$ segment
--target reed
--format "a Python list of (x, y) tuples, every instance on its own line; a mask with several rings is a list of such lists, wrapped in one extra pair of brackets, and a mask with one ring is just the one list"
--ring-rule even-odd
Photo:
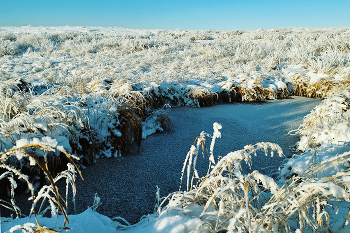
[[(254, 161), (253, 156), (257, 156), (257, 151), (261, 150), (267, 155), (274, 156), (275, 151), (280, 156), (284, 156), (281, 148), (276, 144), (264, 142), (245, 146), (244, 149), (229, 153), (217, 161), (213, 160), (211, 147), (209, 158), (209, 170), (205, 176), (199, 177), (195, 167), (198, 153), (206, 153), (205, 144), (205, 138), (211, 136), (206, 133), (202, 132), (193, 145), (186, 157), (182, 171), (181, 182), (185, 173), (187, 173), (187, 191), (179, 191), (169, 195), (158, 207), (158, 212), (189, 208), (195, 204), (203, 209), (200, 217), (204, 223), (197, 227), (197, 231), (205, 230), (216, 232), (290, 232), (298, 231), (305, 232), (332, 232), (332, 227), (341, 228), (348, 220), (344, 218), (339, 223), (336, 216), (343, 202), (349, 202), (349, 186), (347, 180), (350, 174), (348, 169), (331, 176), (321, 176), (327, 170), (349, 162), (350, 158), (350, 153), (346, 152), (323, 161), (310, 164), (305, 171), (288, 180), (282, 182), (257, 171), (243, 171), (242, 166), (243, 161), (249, 166)], [(214, 140), (218, 135), (219, 125), (214, 122)]]
[[(36, 220), (36, 225), (32, 228), (37, 232), (59, 232), (45, 227), (41, 227), (37, 219), (37, 214), (45, 214), (47, 210), (51, 210), (51, 216), (56, 218), (59, 213), (63, 215), (65, 219), (65, 223), (70, 224), (67, 216), (68, 206), (68, 185), (72, 186), (73, 200), (75, 199), (76, 190), (75, 181), (75, 173), (78, 173), (82, 179), (82, 177), (80, 172), (73, 160), (79, 160), (79, 158), (67, 153), (62, 147), (44, 143), (40, 143), (36, 144), (31, 144), (13, 148), (9, 150), (0, 153), (0, 168), (8, 171), (0, 175), (0, 180), (6, 178), (11, 182), (11, 193), (10, 202), (0, 199), (0, 205), (16, 212), (17, 217), (21, 217), (21, 212), (18, 206), (15, 205), (14, 190), (17, 185), (18, 179), (24, 180), (27, 185), (30, 192), (32, 203), (30, 214), (31, 216), (33, 214)], [(41, 188), (37, 195), (35, 195), (34, 188), (27, 175), (24, 174), (19, 170), (5, 163), (12, 157), (14, 156), (18, 159), (21, 159), (26, 156), (30, 162), (30, 166), (36, 166), (40, 168), (49, 182), (49, 186), (45, 185)], [(47, 158), (47, 152), (55, 152), (56, 150), (65, 155), (70, 162), (68, 165), (68, 170), (61, 172), (54, 178), (49, 169), (49, 162)], [(65, 179), (67, 184), (66, 191), (66, 198), (64, 199), (56, 187), (56, 182), (61, 179)], [(49, 202), (49, 206), (43, 210), (45, 200)], [(35, 208), (37, 203), (41, 200), (41, 205), (38, 210)], [(17, 229), (26, 229), (23, 227), (17, 227)], [(43, 163), (41, 158), (44, 158)], [(65, 225), (61, 228), (64, 229)]]

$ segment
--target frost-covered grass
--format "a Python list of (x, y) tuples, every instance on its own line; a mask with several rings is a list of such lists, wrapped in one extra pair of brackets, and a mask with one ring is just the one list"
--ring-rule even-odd
[[(51, 219), (40, 217), (36, 218), (38, 223), (33, 223), (34, 219), (4, 219), (5, 230), (14, 229), (23, 229), (23, 232), (31, 232), (35, 229), (40, 227), (39, 223), (51, 226), (51, 230), (69, 229), (73, 232), (95, 232), (102, 228), (109, 232), (116, 232), (120, 230), (126, 232), (257, 232), (345, 232), (349, 230), (348, 224), (349, 198), (349, 180), (350, 174), (347, 165), (350, 158), (350, 153), (346, 152), (329, 158), (322, 161), (309, 163), (305, 170), (287, 180), (282, 177), (275, 179), (255, 170), (246, 172), (241, 169), (242, 163), (251, 164), (256, 156), (278, 155), (283, 156), (281, 148), (276, 144), (265, 142), (245, 146), (242, 150), (231, 152), (216, 161), (214, 154), (215, 140), (221, 137), (221, 125), (214, 123), (214, 132), (212, 136), (204, 132), (198, 137), (188, 153), (184, 162), (182, 173), (186, 178), (186, 191), (180, 191), (169, 194), (166, 198), (161, 198), (158, 190), (156, 194), (156, 202), (154, 214), (146, 216), (138, 223), (132, 226), (122, 218), (109, 219), (96, 213), (97, 206), (100, 201), (96, 195), (93, 206), (83, 213), (70, 216), (74, 221), (66, 227), (57, 225), (64, 220), (54, 212)], [(200, 155), (207, 156), (209, 167), (207, 175), (199, 178), (196, 168), (196, 159)], [(206, 138), (211, 138), (210, 150), (206, 149)], [(330, 170), (338, 170), (333, 174), (329, 174)], [(95, 221), (90, 226), (87, 221)], [(265, 155), (259, 154), (259, 151), (263, 151)], [(57, 210), (53, 204), (52, 209)], [(41, 190), (38, 195), (43, 195)]]
[[(192, 146), (186, 158), (183, 170), (187, 165), (187, 191), (180, 191), (170, 195), (165, 199), (169, 202), (163, 207), (158, 207), (159, 220), (149, 223), (143, 222), (142, 227), (152, 226), (153, 230), (157, 229), (157, 225), (161, 224), (168, 212), (170, 212), (167, 222), (171, 227), (172, 212), (179, 211), (180, 216), (192, 216), (186, 220), (193, 222), (192, 227), (197, 232), (291, 232), (321, 232), (325, 231), (338, 232), (349, 230), (348, 226), (349, 190), (348, 180), (350, 175), (348, 165), (350, 152), (346, 152), (320, 161), (315, 161), (307, 164), (304, 171), (287, 180), (282, 177), (275, 180), (273, 178), (255, 171), (245, 173), (240, 169), (243, 161), (249, 165), (253, 162), (258, 150), (262, 150), (266, 154), (273, 156), (275, 151), (281, 157), (283, 153), (281, 149), (277, 144), (263, 142), (258, 144), (245, 146), (242, 150), (231, 152), (216, 162), (213, 160), (212, 153), (213, 143), (218, 134), (218, 124), (214, 122), (214, 132), (209, 154), (209, 170), (207, 175), (199, 178), (195, 168), (196, 160), (199, 152), (204, 153), (205, 136), (211, 136), (203, 133), (198, 137), (196, 146)], [(183, 226), (187, 224), (185, 221), (178, 225)], [(198, 184), (193, 184), (193, 180), (198, 180)], [(180, 232), (174, 227), (174, 232)], [(328, 171), (337, 171), (332, 174)], [(139, 230), (143, 228), (135, 226)]]
[[(10, 184), (11, 193), (9, 202), (1, 197), (0, 202), (0, 206), (11, 210), (16, 213), (16, 218), (22, 217), (21, 209), (15, 204), (15, 190), (17, 187), (18, 180), (24, 180), (30, 193), (30, 199), (32, 202), (32, 207), (29, 214), (29, 217), (34, 216), (36, 224), (32, 224), (26, 223), (21, 226), (16, 226), (12, 229), (22, 229), (23, 232), (32, 232), (36, 230), (36, 232), (44, 232), (46, 227), (40, 226), (37, 219), (37, 214), (42, 216), (50, 209), (51, 217), (57, 219), (59, 214), (63, 215), (65, 223), (69, 224), (68, 216), (68, 191), (70, 186), (73, 196), (73, 202), (75, 199), (76, 190), (75, 185), (75, 179), (77, 171), (81, 177), (81, 175), (79, 170), (73, 160), (79, 160), (79, 158), (66, 152), (62, 146), (57, 146), (57, 141), (54, 139), (45, 137), (41, 140), (34, 137), (31, 141), (24, 139), (17, 141), (17, 146), (11, 149), (5, 151), (0, 154), (0, 168), (6, 171), (0, 176), (0, 180), (8, 180)], [(9, 164), (7, 162), (15, 157), (21, 162), (26, 157), (29, 161), (30, 166), (36, 166), (42, 171), (48, 181), (49, 185), (42, 186), (39, 191), (35, 194), (35, 188), (30, 180), (28, 175), (23, 173), (22, 169), (17, 169)], [(52, 152), (56, 153), (57, 151), (63, 154), (71, 163), (67, 163), (68, 169), (61, 172), (54, 178), (49, 168), (51, 168), (48, 158), (48, 153)], [(65, 199), (62, 197), (55, 184), (62, 179), (66, 180), (66, 192)], [(40, 207), (36, 206), (40, 203)]]
[[(330, 227), (333, 233), (346, 222), (348, 193), (349, 110), (350, 66), (350, 28), (326, 28), (322, 29), (294, 28), (225, 31), (133, 30), (118, 28), (59, 27), (41, 28), (29, 27), (0, 28), (0, 151), (12, 151), (30, 144), (50, 143), (59, 150), (39, 154), (46, 164), (46, 169), (56, 175), (65, 169), (67, 152), (80, 158), (80, 165), (94, 163), (98, 157), (120, 156), (134, 145), (139, 147), (142, 139), (153, 133), (169, 129), (172, 125), (165, 107), (187, 105), (197, 107), (209, 106), (221, 102), (262, 101), (269, 99), (286, 98), (291, 95), (325, 98), (304, 120), (303, 124), (295, 131), (301, 138), (297, 146), (299, 153), (290, 158), (281, 169), (280, 177), (275, 179), (254, 171), (244, 175), (239, 167), (243, 159), (248, 163), (257, 149), (281, 151), (277, 145), (264, 143), (246, 147), (240, 151), (230, 153), (219, 161), (215, 161), (213, 155), (215, 139), (210, 147), (209, 171), (206, 177), (199, 177), (195, 169), (196, 159), (207, 134), (201, 134), (187, 156), (182, 175), (186, 178), (186, 192), (182, 191), (170, 195), (167, 202), (159, 205), (149, 224), (144, 220), (128, 230), (137, 230), (141, 227), (162, 232), (188, 230), (215, 232), (222, 230), (267, 232), (274, 231), (325, 231)], [(5, 193), (12, 197), (16, 181), (12, 178), (16, 171), (26, 169), (30, 174), (26, 182), (36, 188), (46, 175), (43, 168), (33, 168), (33, 161), (17, 153), (4, 163), (2, 158), (1, 166), (11, 169), (0, 176), (9, 179), (12, 184)], [(218, 124), (213, 138), (220, 138)], [(338, 210), (341, 224), (334, 224)], [(46, 188), (46, 194), (56, 189), (51, 181), (52, 189)], [(92, 216), (88, 211), (81, 214)], [(123, 225), (115, 222), (113, 227)]]
[[(215, 31), (151, 30), (132, 30), (120, 28), (52, 27), (47, 28), (25, 27), (15, 28), (5, 27), (0, 29), (0, 79), (2, 108), (0, 108), (2, 149), (11, 148), (17, 139), (33, 133), (54, 134), (56, 130), (60, 136), (65, 136), (69, 142), (73, 152), (85, 157), (84, 162), (89, 163), (106, 153), (86, 156), (82, 148), (88, 146), (86, 141), (97, 142), (88, 149), (94, 151), (109, 151), (114, 155), (118, 155), (134, 142), (139, 143), (138, 133), (141, 122), (148, 118), (151, 112), (167, 104), (175, 106), (187, 105), (194, 106), (210, 106), (218, 102), (261, 101), (297, 95), (312, 97), (323, 97), (349, 88), (349, 46), (350, 28), (313, 29), (303, 28), (287, 28), (267, 30)], [(121, 122), (124, 118), (121, 109), (128, 121), (132, 118), (134, 123), (123, 130), (136, 132), (133, 137), (122, 138), (126, 133), (121, 132)]]

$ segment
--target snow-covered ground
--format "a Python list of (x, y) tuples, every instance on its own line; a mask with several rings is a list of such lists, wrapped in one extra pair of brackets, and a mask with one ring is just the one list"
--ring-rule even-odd
[[(140, 151), (117, 158), (102, 159), (82, 170), (83, 180), (78, 179), (76, 184), (77, 188), (76, 206), (78, 214), (90, 207), (94, 196), (96, 192), (101, 199), (102, 203), (97, 212), (110, 217), (120, 216), (132, 223), (136, 223), (144, 215), (153, 213), (156, 187), (160, 187), (160, 195), (165, 196), (179, 189), (182, 165), (187, 153), (196, 137), (203, 131), (208, 132), (212, 131), (212, 122), (218, 122), (222, 124), (222, 138), (217, 140), (215, 146), (215, 158), (225, 155), (229, 152), (241, 149), (244, 145), (266, 141), (277, 143), (283, 150), (285, 156), (290, 156), (294, 153), (289, 147), (295, 145), (298, 141), (298, 137), (288, 135), (288, 131), (296, 128), (302, 123), (303, 117), (319, 104), (321, 100), (299, 97), (277, 101), (269, 101), (263, 104), (232, 104), (218, 105), (208, 108), (192, 108), (188, 107), (172, 108), (170, 114), (174, 126), (174, 130), (152, 136), (143, 141)], [(259, 156), (253, 159), (252, 170), (258, 170), (266, 174), (272, 174), (278, 172), (278, 168), (285, 158)], [(200, 157), (197, 162), (197, 170), (200, 175), (205, 175), (208, 168), (207, 161)]]
[[(85, 213), (69, 218), (71, 223), (67, 226), (73, 229), (79, 228), (81, 232), (93, 232), (97, 229), (103, 229), (107, 232), (115, 232), (117, 225), (110, 220), (104, 220), (100, 214), (111, 217), (120, 216), (133, 223), (137, 223), (142, 215), (153, 214), (156, 187), (160, 187), (160, 194), (164, 196), (179, 189), (181, 169), (185, 156), (193, 141), (202, 130), (209, 132), (212, 127), (212, 122), (218, 121), (223, 125), (222, 138), (217, 140), (215, 147), (215, 158), (226, 154), (230, 151), (241, 149), (242, 145), (264, 141), (270, 141), (281, 145), (286, 156), (292, 155), (292, 151), (289, 147), (293, 145), (298, 141), (298, 137), (288, 135), (288, 131), (297, 128), (302, 122), (304, 116), (318, 104), (321, 100), (298, 97), (276, 101), (267, 101), (267, 103), (218, 105), (208, 108), (192, 108), (186, 107), (172, 108), (170, 113), (175, 130), (149, 137), (144, 141), (140, 152), (129, 155), (125, 157), (99, 160), (97, 164), (89, 166), (82, 171), (84, 181), (77, 180), (77, 191), (76, 204), (78, 213)], [(188, 221), (189, 230), (203, 221), (179, 216), (175, 212), (160, 218), (160, 223), (148, 225), (142, 232), (168, 232), (173, 228), (183, 228), (182, 224)], [(277, 173), (277, 169), (285, 158), (270, 158), (261, 155), (253, 159), (252, 169), (270, 174)], [(95, 213), (90, 210), (85, 211), (92, 203), (95, 192), (101, 199), (101, 204)], [(94, 225), (95, 230), (81, 228), (81, 221), (97, 221), (106, 225)], [(199, 159), (197, 163), (197, 169), (200, 174), (204, 175), (208, 169), (206, 161)], [(40, 224), (49, 225), (45, 220), (39, 220)], [(141, 229), (134, 228), (133, 232), (141, 232)], [(11, 224), (20, 224), (20, 222), (14, 222)], [(149, 216), (153, 220), (155, 217)]]
[[(144, 221), (139, 227), (150, 227), (153, 223), (165, 231), (170, 231), (167, 224), (173, 223), (180, 232), (184, 227), (204, 232), (203, 227), (236, 231), (251, 229), (279, 229), (304, 230), (305, 226), (318, 231), (332, 214), (326, 206), (334, 200), (346, 204), (348, 190), (347, 157), (349, 135), (349, 88), (350, 84), (349, 49), (350, 28), (287, 28), (267, 30), (203, 31), (161, 30), (140, 30), (117, 28), (71, 27), (25, 27), (13, 28), (0, 28), (0, 106), (0, 150), (14, 149), (1, 154), (1, 162), (14, 159), (10, 152), (19, 159), (16, 169), (29, 170), (29, 181), (38, 188), (40, 170), (29, 166), (40, 159), (56, 169), (57, 157), (67, 152), (79, 156), (83, 164), (90, 164), (102, 157), (120, 157), (133, 144), (140, 145), (140, 140), (157, 131), (163, 131), (169, 123), (165, 112), (159, 109), (166, 105), (209, 106), (221, 102), (261, 101), (296, 95), (327, 98), (307, 116), (297, 132), (301, 137), (298, 147), (301, 153), (290, 159), (282, 169), (276, 185), (288, 182), (276, 192), (274, 184), (271, 179), (256, 173), (241, 175), (238, 170), (228, 170), (225, 179), (240, 183), (242, 187), (230, 194), (225, 193), (230, 186), (200, 183), (192, 190), (172, 197), (172, 201), (158, 210), (160, 217), (148, 225)], [(245, 199), (253, 197), (247, 194), (250, 186), (257, 192), (259, 185), (264, 185), (275, 195), (289, 189), (283, 200), (276, 196), (262, 215), (258, 206), (238, 204), (241, 209), (230, 208), (238, 193), (244, 193)], [(278, 148), (269, 144), (256, 144), (222, 159), (229, 160), (241, 158), (250, 161), (249, 153), (259, 149)], [(277, 206), (285, 210), (291, 208), (293, 215), (281, 221)], [(34, 144), (38, 150), (53, 150), (49, 154), (38, 151), (34, 156), (26, 149), (28, 143)], [(294, 197), (304, 197), (301, 193), (315, 193), (307, 204)], [(212, 169), (208, 180), (215, 180), (224, 175)], [(310, 217), (303, 207), (317, 206), (314, 217)], [(202, 218), (190, 217), (194, 211), (205, 207)], [(1, 165), (11, 171), (0, 177), (14, 181), (11, 168)], [(200, 146), (190, 150), (188, 161), (199, 152)], [(213, 193), (203, 193), (202, 186), (208, 187)], [(188, 164), (187, 173), (197, 172)], [(339, 226), (331, 222), (332, 231), (336, 231)], [(189, 210), (189, 215), (176, 214), (179, 209), (182, 214)], [(299, 203), (300, 207), (294, 213), (295, 203)], [(167, 218), (165, 212), (174, 217)], [(204, 134), (197, 140), (204, 140)], [(191, 199), (193, 195), (201, 199)], [(188, 221), (187, 225), (179, 224)], [(29, 156), (29, 161), (23, 158)]]

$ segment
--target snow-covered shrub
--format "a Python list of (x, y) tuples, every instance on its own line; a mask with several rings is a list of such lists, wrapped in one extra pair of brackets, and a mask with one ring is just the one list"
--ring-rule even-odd
[(290, 78), (291, 83), (292, 85), (291, 90), (294, 95), (301, 96), (307, 96), (307, 89), (309, 85), (310, 79), (306, 77), (299, 74), (298, 74), (291, 77)]
[[(287, 179), (304, 173), (308, 167), (313, 166), (318, 163), (321, 163), (348, 151), (350, 150), (349, 137), (350, 133), (349, 114), (350, 110), (349, 94), (346, 90), (340, 93), (326, 98), (307, 115), (298, 129), (290, 132), (295, 134), (300, 135), (300, 140), (296, 145), (296, 149), (299, 153), (288, 160), (281, 171), (281, 175), (282, 179)], [(334, 175), (338, 172), (342, 172), (349, 167), (345, 164), (337, 164), (333, 168), (323, 172), (323, 176), (329, 176)]]
[(244, 80), (242, 84), (238, 86), (239, 95), (241, 96), (241, 100), (245, 102), (259, 101), (263, 101), (266, 100), (266, 96), (270, 95), (268, 89), (267, 92), (264, 93), (264, 91), (263, 86), (261, 82), (251, 79), (249, 80)]
[(340, 83), (336, 81), (332, 81), (322, 78), (313, 83), (310, 83), (308, 87), (307, 88), (305, 96), (315, 98), (323, 98), (330, 95), (339, 90), (336, 89), (336, 87), (341, 85)]
[[(196, 160), (200, 150), (205, 151), (205, 137), (210, 136), (203, 132), (199, 136), (187, 155), (182, 172), (182, 176), (187, 172), (187, 191), (178, 191), (165, 198), (158, 209), (160, 222), (164, 218), (163, 213), (171, 214), (174, 210), (182, 210), (184, 215), (188, 214), (199, 221), (192, 225), (196, 230), (195, 232), (248, 232), (252, 231), (259, 232), (292, 232), (296, 231), (307, 232), (337, 231), (346, 227), (347, 217), (335, 217), (350, 206), (350, 187), (348, 183), (350, 174), (348, 170), (343, 171), (339, 169), (350, 161), (350, 153), (346, 152), (337, 156), (332, 156), (325, 160), (311, 164), (307, 164), (302, 172), (289, 180), (281, 179), (276, 181), (272, 178), (257, 171), (244, 171), (241, 164), (244, 160), (248, 166), (254, 161), (253, 157), (259, 149), (272, 156), (275, 150), (282, 157), (282, 150), (277, 144), (263, 142), (253, 145), (246, 146), (241, 150), (229, 153), (216, 162), (212, 156), (214, 139), (221, 136), (219, 130), (221, 126), (215, 122), (214, 133), (209, 158), (209, 170), (207, 175), (200, 177), (196, 169)], [(141, 223), (143, 228), (153, 224), (153, 222), (147, 223)]]
[(0, 56), (11, 56), (16, 55), (20, 53), (21, 53), (21, 47), (19, 43), (13, 42), (6, 40), (1, 40), (0, 43)]
[(316, 106), (311, 113), (305, 116), (303, 123), (297, 131), (301, 138), (298, 144), (297, 149), (301, 151), (307, 151), (313, 148), (326, 147), (333, 145), (337, 145), (349, 142), (350, 128), (350, 124), (349, 120), (350, 116), (350, 107), (349, 92), (343, 92), (323, 100), (320, 105)]
[(238, 102), (240, 98), (238, 89), (237, 84), (237, 83), (227, 81), (223, 81), (219, 83), (219, 85), (222, 89), (223, 90), (219, 93), (219, 97), (221, 101), (229, 103), (234, 102)]
[(24, 80), (20, 79), (11, 80), (0, 82), (0, 102), (1, 106), (0, 111), (0, 116), (3, 121), (8, 121), (14, 118), (18, 114), (24, 111), (25, 108), (28, 103), (27, 99), (29, 97), (27, 92), (28, 90), (28, 85)]
[(213, 91), (204, 87), (190, 86), (188, 92), (188, 97), (191, 101), (192, 100), (194, 106), (201, 107), (206, 107), (214, 105), (214, 103), (218, 101), (218, 97), (217, 93), (213, 93)]
[(328, 49), (319, 53), (315, 53), (315, 55), (309, 58), (308, 65), (312, 67), (315, 72), (320, 73), (333, 75), (335, 74), (337, 69), (340, 68), (347, 67), (349, 64), (350, 59), (349, 52), (344, 52), (340, 49), (336, 48), (332, 49)]
[(145, 121), (142, 122), (142, 138), (144, 139), (148, 136), (156, 132), (161, 132), (168, 131), (173, 129), (173, 125), (171, 120), (170, 117), (170, 108), (172, 108), (168, 105), (164, 105), (163, 108), (153, 111), (150, 116), (147, 117)]

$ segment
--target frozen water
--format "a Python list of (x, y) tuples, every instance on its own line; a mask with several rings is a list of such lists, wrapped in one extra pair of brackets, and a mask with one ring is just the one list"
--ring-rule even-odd
[[(244, 103), (224, 105), (218, 105), (207, 108), (194, 108), (188, 107), (172, 108), (171, 113), (175, 131), (152, 135), (143, 140), (140, 152), (136, 152), (122, 157), (97, 160), (96, 164), (89, 166), (82, 171), (84, 181), (77, 180), (77, 212), (80, 213), (93, 204), (93, 199), (96, 192), (100, 196), (102, 204), (97, 210), (101, 214), (111, 217), (120, 216), (133, 223), (137, 222), (141, 216), (153, 212), (155, 201), (156, 186), (160, 186), (160, 195), (164, 196), (179, 189), (181, 170), (186, 155), (197, 136), (203, 131), (212, 134), (214, 121), (223, 125), (221, 130), (222, 138), (217, 138), (214, 150), (214, 155), (217, 162), (218, 156), (223, 156), (232, 151), (241, 149), (246, 145), (263, 141), (276, 143), (280, 145), (284, 151), (285, 155), (290, 156), (293, 152), (288, 148), (294, 145), (299, 139), (295, 136), (289, 136), (288, 131), (299, 127), (305, 115), (309, 113), (322, 100), (298, 97), (293, 98), (274, 101), (268, 101), (264, 103), (254, 103), (248, 104)], [(270, 174), (276, 170), (283, 160), (276, 157), (271, 158), (262, 154), (253, 159), (252, 169), (257, 169), (266, 174)], [(205, 175), (207, 170), (208, 158), (204, 158), (200, 155), (197, 162), (198, 171), (200, 176)], [(208, 150), (210, 146), (210, 141), (206, 141)]]

